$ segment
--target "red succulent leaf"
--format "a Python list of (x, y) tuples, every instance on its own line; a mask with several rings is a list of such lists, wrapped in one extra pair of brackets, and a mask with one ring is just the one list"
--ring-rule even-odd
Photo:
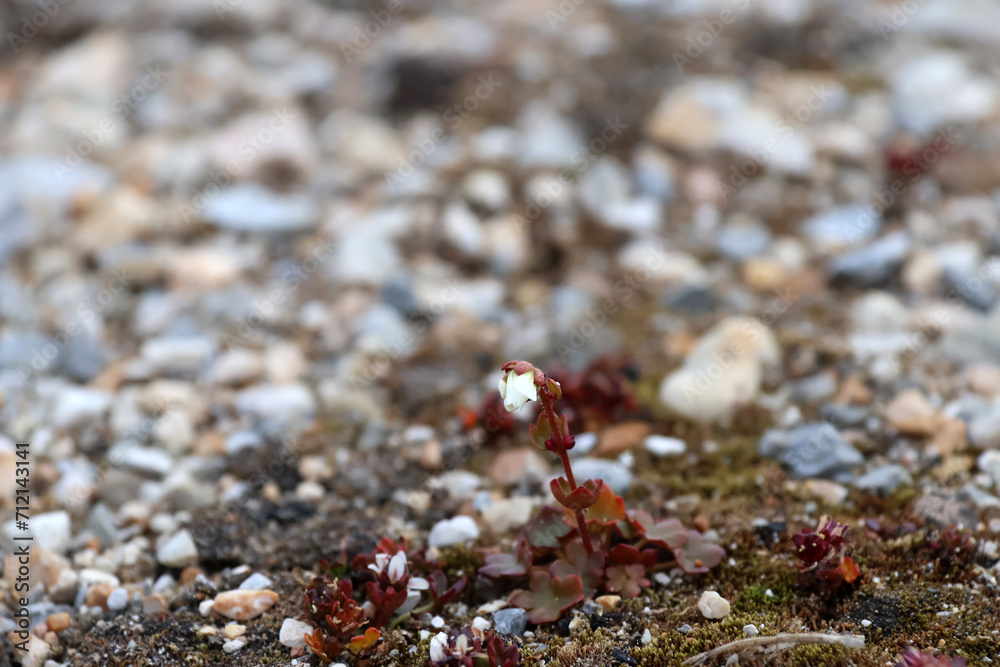
[(524, 576), (533, 563), (531, 548), (526, 539), (523, 537), (519, 540), (514, 554), (506, 553), (490, 554), (485, 557), (486, 565), (480, 568), (479, 572), (489, 577), (512, 576)]
[(588, 479), (575, 489), (571, 490), (569, 483), (565, 478), (561, 477), (550, 481), (550, 489), (553, 495), (560, 504), (569, 509), (576, 511), (589, 508), (597, 502), (604, 484), (602, 480), (596, 480)]
[(449, 587), (447, 585), (447, 577), (442, 571), (438, 570), (431, 573), (428, 577), (428, 588), (431, 596), (435, 603), (435, 607), (439, 607), (453, 600), (465, 587), (467, 580), (465, 576), (459, 577), (454, 584)]
[(609, 555), (613, 562), (620, 565), (625, 565), (640, 564), (645, 568), (651, 568), (658, 562), (658, 554), (656, 549), (650, 548), (641, 551), (632, 545), (624, 544), (619, 544), (612, 549)]
[(582, 579), (576, 575), (569, 575), (565, 577), (552, 577), (547, 570), (533, 570), (530, 579), (530, 591), (516, 591), (509, 600), (511, 605), (528, 610), (527, 621), (537, 624), (557, 621), (563, 611), (584, 600)]
[(536, 549), (556, 548), (561, 546), (563, 538), (571, 532), (572, 528), (563, 521), (564, 514), (562, 510), (549, 506), (543, 506), (536, 516), (526, 527), (524, 533), (529, 544)]
[(311, 634), (306, 634), (303, 638), (310, 650), (326, 662), (331, 662), (339, 656), (345, 648), (343, 643), (334, 636), (326, 635), (318, 628)]
[(407, 598), (407, 591), (404, 587), (398, 589), (393, 586), (383, 587), (370, 581), (367, 585), (367, 598), (374, 608), (374, 613), (370, 620), (372, 626), (381, 627), (385, 626), (395, 611), (404, 604)]
[(679, 547), (672, 550), (679, 566), (688, 574), (698, 574), (705, 573), (720, 563), (725, 554), (724, 550), (721, 546), (706, 542), (701, 534), (695, 530), (687, 530), (687, 540)]
[(353, 637), (347, 646), (348, 650), (355, 655), (362, 654), (375, 646), (381, 637), (380, 631), (374, 628), (369, 627), (364, 634)]
[(552, 433), (549, 422), (544, 413), (539, 415), (537, 422), (528, 426), (529, 439), (532, 445), (540, 449), (546, 449), (545, 443), (552, 437)]
[(595, 522), (603, 526), (609, 526), (614, 525), (626, 517), (624, 499), (614, 493), (608, 484), (602, 484), (597, 501), (587, 509), (586, 518), (588, 523)]
[(639, 563), (629, 565), (616, 565), (608, 568), (605, 572), (606, 577), (605, 588), (610, 592), (619, 592), (623, 597), (632, 598), (638, 597), (643, 587), (649, 587), (650, 581), (645, 577), (646, 567)]
[(489, 667), (517, 667), (520, 663), (520, 656), (518, 646), (513, 643), (506, 647), (500, 636), (494, 635), (486, 645)]
[(681, 522), (675, 519), (664, 519), (656, 520), (647, 512), (643, 510), (636, 510), (629, 513), (632, 522), (648, 541), (668, 549), (675, 549), (681, 546), (687, 538), (687, 531)]
[(605, 560), (604, 552), (595, 550), (592, 554), (588, 554), (581, 540), (574, 540), (565, 546), (565, 555), (552, 563), (549, 568), (550, 574), (555, 577), (565, 577), (571, 575), (578, 575), (583, 583), (585, 596), (589, 596), (593, 594), (601, 578)]

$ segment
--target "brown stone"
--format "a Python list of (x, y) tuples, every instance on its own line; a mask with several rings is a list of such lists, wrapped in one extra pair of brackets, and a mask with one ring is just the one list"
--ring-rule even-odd
[(947, 457), (954, 453), (965, 449), (968, 443), (966, 422), (959, 418), (945, 415), (939, 413), (935, 425), (933, 437), (930, 444), (935, 447), (941, 456)]
[(65, 612), (60, 612), (49, 616), (46, 622), (48, 629), (53, 632), (58, 633), (67, 628), (71, 625), (71, 618), (69, 614)]
[(521, 447), (502, 451), (497, 455), (489, 469), (489, 475), (495, 482), (505, 485), (515, 485), (519, 484), (529, 477), (541, 479), (548, 475), (549, 466), (536, 449), (532, 447)]
[(424, 444), (420, 453), (419, 460), (420, 465), (425, 469), (430, 470), (436, 470), (440, 469), (443, 462), (442, 449), (441, 444), (435, 440), (430, 440)]
[(618, 454), (635, 446), (641, 444), (650, 431), (648, 424), (638, 421), (629, 421), (609, 426), (602, 431), (596, 452), (602, 455), (613, 455)]
[(277, 601), (279, 596), (276, 592), (268, 590), (237, 590), (220, 593), (216, 596), (212, 609), (216, 613), (230, 619), (242, 622), (258, 617), (273, 606)]
[(87, 605), (91, 607), (100, 607), (107, 611), (107, 599), (113, 589), (111, 585), (105, 582), (99, 582), (90, 588), (87, 592), (85, 600)]
[(622, 599), (620, 595), (602, 595), (595, 598), (594, 602), (605, 611), (611, 611), (615, 609)]
[(181, 586), (184, 586), (193, 583), (199, 574), (203, 574), (203, 571), (198, 566), (188, 566), (183, 569), (180, 575), (179, 582)]
[(837, 394), (835, 403), (846, 404), (850, 403), (862, 405), (868, 404), (872, 398), (872, 392), (857, 375), (850, 375), (843, 382)]
[(912, 388), (899, 394), (884, 408), (884, 416), (900, 433), (908, 435), (921, 436), (931, 435), (934, 431), (937, 423), (937, 412), (920, 391)]

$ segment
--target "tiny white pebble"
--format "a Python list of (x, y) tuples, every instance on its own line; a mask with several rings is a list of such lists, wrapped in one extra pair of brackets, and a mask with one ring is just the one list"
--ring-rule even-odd
[(229, 654), (237, 652), (245, 646), (247, 642), (244, 638), (241, 637), (225, 642), (222, 647), (224, 652)]
[(440, 629), (445, 625), (445, 621), (442, 617), (438, 616), (434, 616), (431, 620), (431, 625), (435, 628)]
[(749, 637), (753, 637), (758, 635), (758, 631), (757, 627), (752, 624), (748, 624), (743, 627), (743, 632)]
[(419, 632), (420, 641), (424, 641), (425, 640), (431, 636), (430, 632), (422, 628)]
[(772, 591), (772, 590), (768, 588), (765, 592), (764, 595), (767, 597), (775, 597), (775, 595)]
[(871, 620), (866, 619), (861, 620), (861, 625), (865, 627), (870, 627), (872, 624)]
[(877, 576), (873, 576), (872, 579), (875, 584), (881, 583), (881, 578)]
[(736, 562), (734, 558), (729, 558), (728, 563), (729, 566), (736, 566)]
[(666, 574), (662, 572), (657, 572), (659, 573), (654, 574), (654, 580), (661, 585), (668, 586), (671, 582), (671, 578)]
[(644, 630), (644, 632), (641, 638), (642, 643), (645, 645), (650, 643), (652, 639), (651, 634), (648, 628)]
[(209, 616), (214, 605), (214, 599), (210, 600), (203, 600), (199, 605), (199, 612), (201, 616), (205, 617)]
[(490, 621), (482, 617), (478, 616), (473, 619), (471, 626), (484, 632), (490, 629), (491, 625), (492, 625)]

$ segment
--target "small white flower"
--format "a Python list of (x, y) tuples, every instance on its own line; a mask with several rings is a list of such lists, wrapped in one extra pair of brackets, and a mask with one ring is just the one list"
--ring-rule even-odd
[(429, 586), (429, 582), (425, 578), (419, 577), (412, 577), (408, 580), (407, 587), (408, 590), (418, 590), (416, 591), (428, 590)]
[[(382, 574), (390, 560), (390, 557), (386, 554), (379, 553), (375, 555), (376, 562), (368, 565), (368, 569), (372, 570), (377, 576)], [(404, 563), (405, 561), (405, 555), (404, 557)]]
[(387, 573), (391, 583), (395, 584), (407, 574), (407, 562), (406, 555), (403, 551), (399, 551), (389, 560)]
[(534, 383), (534, 369), (518, 376), (512, 369), (498, 384), (498, 389), (504, 401), (505, 408), (509, 411), (514, 411), (520, 408), (529, 400), (537, 400), (537, 388)]
[(448, 640), (446, 632), (440, 632), (431, 639), (429, 653), (430, 660), (433, 662), (438, 662), (443, 661), (446, 657), (446, 648), (448, 645)]

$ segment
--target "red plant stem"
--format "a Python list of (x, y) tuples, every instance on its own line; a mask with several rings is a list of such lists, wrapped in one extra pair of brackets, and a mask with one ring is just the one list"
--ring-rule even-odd
[[(560, 422), (553, 407), (554, 397), (547, 387), (543, 387), (539, 393), (539, 400), (552, 434), (551, 439), (556, 451), (563, 464), (571, 492), (577, 488), (571, 466), (567, 448)], [(583, 544), (588, 555), (593, 554), (593, 548), (584, 515), (582, 510), (575, 510), (575, 516)]]

